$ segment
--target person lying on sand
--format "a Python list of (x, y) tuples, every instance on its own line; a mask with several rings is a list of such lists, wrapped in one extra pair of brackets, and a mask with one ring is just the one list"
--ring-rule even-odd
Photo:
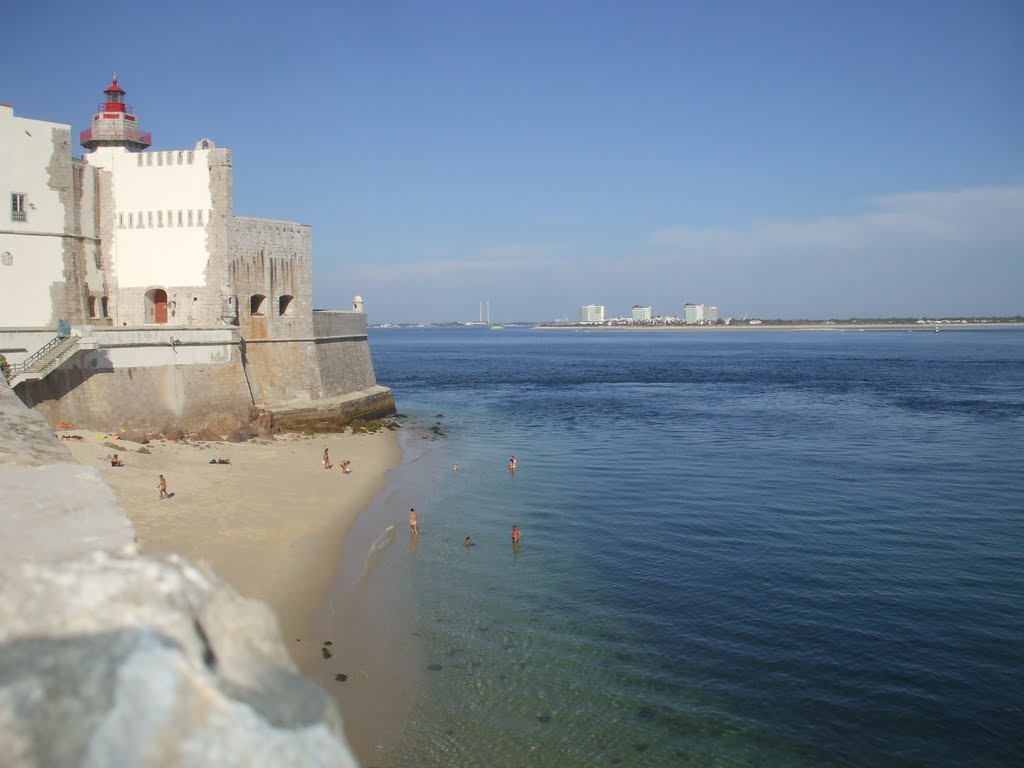
[(230, 460), (226, 458), (219, 458), (215, 459), (211, 459), (208, 464), (231, 464)]

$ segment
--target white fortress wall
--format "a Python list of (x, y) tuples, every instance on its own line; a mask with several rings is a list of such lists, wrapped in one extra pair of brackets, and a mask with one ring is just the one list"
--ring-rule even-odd
[[(70, 126), (61, 124), (16, 117), (11, 107), (0, 104), (0, 243), (0, 327), (43, 327), (52, 325), (54, 303), (63, 306), (64, 262), (63, 240), (65, 213), (60, 187), (53, 183), (53, 167), (62, 155), (69, 155)], [(25, 221), (13, 220), (11, 196), (15, 193), (25, 195)]]
[(117, 282), (119, 289), (159, 286), (204, 286), (206, 268), (209, 257), (206, 240), (206, 228), (210, 223), (213, 204), (210, 186), (209, 150), (183, 150), (133, 153), (119, 148), (103, 148), (87, 156), (90, 163), (106, 168), (112, 173), (114, 254)]

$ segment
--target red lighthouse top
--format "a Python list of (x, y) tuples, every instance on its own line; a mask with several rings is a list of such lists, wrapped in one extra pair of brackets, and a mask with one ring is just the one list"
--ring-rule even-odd
[(107, 99), (103, 106), (103, 111), (119, 111), (124, 112), (126, 107), (124, 100), (126, 92), (119, 86), (115, 75), (112, 79), (111, 85), (106, 88), (104, 92), (107, 96)]
[(110, 84), (104, 91), (106, 100), (98, 106), (98, 112), (94, 115), (91, 128), (81, 132), (80, 139), (82, 146), (93, 151), (100, 147), (123, 147), (131, 151), (140, 151), (151, 145), (151, 134), (141, 132), (131, 108), (125, 101), (126, 92), (118, 84), (115, 73)]

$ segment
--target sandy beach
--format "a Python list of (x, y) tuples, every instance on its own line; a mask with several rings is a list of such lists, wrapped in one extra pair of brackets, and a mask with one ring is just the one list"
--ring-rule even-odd
[[(177, 553), (197, 562), (205, 562), (243, 594), (269, 603), (278, 615), (282, 635), (301, 669), (307, 666), (314, 641), (301, 644), (329, 594), (343, 548), (345, 535), (359, 514), (384, 487), (387, 472), (399, 464), (402, 452), (395, 434), (386, 430), (374, 434), (287, 435), (244, 443), (190, 443), (157, 440), (146, 445), (111, 439), (102, 433), (64, 429), (59, 436), (80, 435), (83, 440), (63, 440), (77, 462), (97, 467), (134, 524), (142, 551), (153, 554)], [(161, 501), (157, 486), (162, 473), (171, 497)], [(326, 471), (321, 464), (324, 447), (328, 449), (334, 467)], [(125, 465), (114, 469), (107, 457), (116, 452)], [(344, 474), (339, 467), (341, 459), (351, 460), (351, 474)], [(230, 464), (210, 464), (224, 458)]]

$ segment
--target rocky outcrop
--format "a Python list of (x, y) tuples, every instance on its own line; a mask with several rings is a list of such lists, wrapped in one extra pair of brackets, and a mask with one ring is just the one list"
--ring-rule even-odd
[(266, 605), (242, 597), (212, 573), (177, 557), (157, 559), (137, 555), (132, 526), (95, 469), (75, 465), (39, 413), (26, 409), (4, 383), (0, 382), (0, 521), (5, 532), (0, 547), (0, 764), (25, 767), (160, 766), (355, 766), (334, 701), (316, 685), (298, 675), (279, 636), (275, 618)]
[(355, 766), (343, 742), (341, 721), (334, 704), (319, 687), (298, 675), (280, 639), (274, 616), (265, 605), (242, 597), (212, 574), (175, 557), (162, 560), (98, 553), (55, 564), (25, 564), (0, 576), (0, 735), (9, 765), (28, 766), (281, 766)]

